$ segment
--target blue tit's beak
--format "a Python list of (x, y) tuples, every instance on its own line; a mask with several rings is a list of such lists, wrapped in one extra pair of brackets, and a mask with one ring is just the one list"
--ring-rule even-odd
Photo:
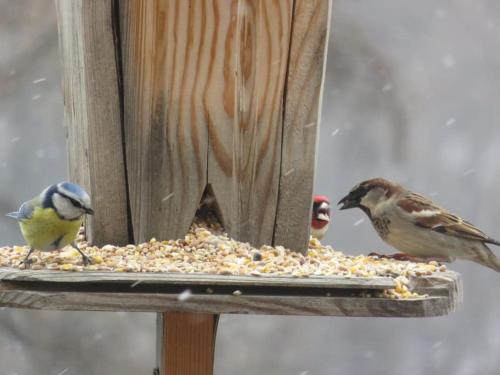
[(94, 210), (91, 208), (86, 208), (84, 209), (86, 214), (93, 215), (94, 215)]

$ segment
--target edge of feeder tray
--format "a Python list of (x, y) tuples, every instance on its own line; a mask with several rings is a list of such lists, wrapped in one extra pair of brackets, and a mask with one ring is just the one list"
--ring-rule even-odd
[[(460, 275), (454, 271), (438, 272), (427, 276), (411, 277), (410, 282), (413, 291), (427, 296), (421, 298), (403, 299), (372, 297), (381, 290), (395, 288), (394, 279), (386, 277), (359, 278), (353, 277), (314, 277), (304, 278), (284, 277), (165, 273), (70, 272), (64, 271), (32, 270), (19, 270), (11, 268), (0, 268), (0, 307), (52, 310), (163, 312), (171, 311), (216, 314), (256, 314), (379, 317), (420, 317), (445, 315), (455, 310), (462, 300), (462, 284)], [(190, 290), (181, 297), (181, 292)]]

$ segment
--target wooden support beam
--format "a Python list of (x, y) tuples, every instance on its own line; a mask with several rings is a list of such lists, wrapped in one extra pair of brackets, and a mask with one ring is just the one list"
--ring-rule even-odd
[(170, 312), (172, 313), (159, 313), (157, 321), (157, 366), (161, 375), (213, 375), (215, 344), (218, 319), (218, 315), (206, 314)]
[(281, 158), (281, 169), (279, 187), (279, 197), (274, 235), (274, 245), (280, 245), (303, 252), (307, 249), (311, 212), (316, 152), (315, 151), (319, 129), (321, 102), (327, 51), (330, 20), (331, 0), (296, 1), (294, 6), (293, 25), (291, 36), (284, 107), (283, 142)]
[(62, 71), (65, 121), (68, 133), (69, 179), (84, 186), (91, 196), (95, 215), (88, 218), (86, 229), (88, 238), (91, 243), (101, 246), (108, 243), (125, 245), (132, 240), (129, 230), (127, 206), (127, 186), (122, 137), (120, 94), (119, 59), (115, 34), (116, 26), (113, 22), (114, 4), (113, 0), (56, 0), (60, 52)]

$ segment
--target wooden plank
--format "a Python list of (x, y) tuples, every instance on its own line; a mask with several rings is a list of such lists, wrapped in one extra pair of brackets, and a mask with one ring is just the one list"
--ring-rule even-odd
[(113, 13), (112, 0), (56, 0), (60, 53), (62, 67), (65, 120), (68, 132), (69, 175), (71, 180), (84, 186), (92, 198), (92, 204), (96, 214), (87, 220), (87, 236), (91, 243), (102, 246), (107, 243), (122, 244), (129, 243), (126, 182), (122, 136), (121, 115), (119, 91), (119, 70), (114, 33)]
[(213, 52), (213, 63), (209, 71), (208, 94), (206, 101), (209, 138), (208, 182), (212, 185), (222, 216), (223, 225), (231, 237), (257, 245), (272, 243), (278, 196), (279, 173), (281, 160), (283, 97), (288, 60), (293, 4), (293, 0), (267, 1), (241, 0), (232, 2), (230, 8), (225, 1), (213, 1), (213, 11), (218, 24), (210, 34), (210, 47)]
[(158, 326), (157, 338), (159, 335), (161, 351), (159, 355), (159, 364), (160, 374), (173, 375), (213, 375), (214, 358), (217, 316), (209, 314), (177, 313), (173, 312), (171, 313), (162, 313), (162, 318)]
[[(411, 317), (444, 315), (454, 310), (462, 299), (462, 289), (459, 275), (452, 272), (434, 275), (426, 280), (421, 286), (417, 286), (416, 291), (429, 293), (428, 297), (417, 299), (399, 300), (369, 297), (360, 290), (336, 288), (304, 288), (287, 295), (287, 290), (293, 289), (284, 287), (269, 293), (260, 293), (254, 289), (230, 285), (230, 290), (214, 288), (215, 292), (202, 289), (194, 292), (186, 298), (179, 298), (179, 292), (184, 288), (177, 288), (175, 292), (163, 292), (158, 286), (152, 291), (143, 291), (140, 285), (125, 288), (113, 287), (111, 292), (101, 284), (93, 288), (78, 288), (69, 283), (65, 289), (54, 283), (1, 281), (0, 286), (0, 306), (20, 308), (59, 310), (124, 311), (164, 312), (171, 311), (210, 314), (230, 313), (235, 314), (313, 315), (338, 316), (390, 316)], [(241, 294), (233, 294), (234, 290), (239, 290)]]
[(330, 20), (331, 0), (312, 0), (310, 1), (295, 1), (289, 61), (284, 109), (283, 143), (281, 160), (282, 164), (279, 185), (279, 198), (274, 237), (274, 244), (297, 250), (305, 253), (307, 249), (312, 201), (317, 137), (320, 119), (321, 101), (326, 61)]
[(123, 293), (91, 293), (24, 291), (8, 290), (0, 292), (0, 306), (14, 308), (50, 310), (90, 311), (165, 312), (169, 311), (208, 314), (254, 314), (277, 315), (328, 316), (383, 317), (414, 317), (437, 316), (445, 315), (453, 311), (455, 303), (447, 297), (430, 297), (421, 299), (405, 300), (397, 300), (377, 298), (355, 297), (322, 297), (270, 296), (250, 295), (246, 296), (218, 295), (193, 295), (188, 301), (180, 302), (177, 295), (173, 295), (153, 293), (145, 294)]
[(71, 272), (38, 270), (34, 271), (28, 270), (20, 270), (8, 268), (0, 268), (0, 281), (67, 283), (99, 283), (104, 284), (108, 283), (125, 284), (165, 284), (180, 285), (186, 288), (199, 285), (206, 286), (248, 286), (271, 287), (296, 288), (332, 288), (355, 289), (385, 289), (394, 287), (395, 283), (392, 278), (380, 277), (364, 278), (358, 277), (344, 277), (340, 276), (299, 278), (263, 276), (243, 276), (196, 274), (166, 273), (126, 273), (104, 272)]
[(120, 28), (124, 83), (123, 87), (124, 103), (124, 122), (132, 220), (136, 242), (146, 241), (152, 237), (171, 239), (183, 237), (191, 224), (207, 181), (207, 148), (208, 144), (204, 100), (206, 94), (207, 70), (211, 60), (210, 31), (216, 21), (211, 13), (208, 18), (204, 10), (208, 6), (203, 2), (198, 2), (195, 6), (188, 1), (160, 0), (142, 1), (126, 0), (119, 2), (120, 12)]

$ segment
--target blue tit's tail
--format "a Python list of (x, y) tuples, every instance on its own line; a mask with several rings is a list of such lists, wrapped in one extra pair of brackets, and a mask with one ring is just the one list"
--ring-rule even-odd
[(13, 212), (6, 214), (6, 216), (12, 218), (16, 220), (19, 220), (20, 217), (19, 212)]

